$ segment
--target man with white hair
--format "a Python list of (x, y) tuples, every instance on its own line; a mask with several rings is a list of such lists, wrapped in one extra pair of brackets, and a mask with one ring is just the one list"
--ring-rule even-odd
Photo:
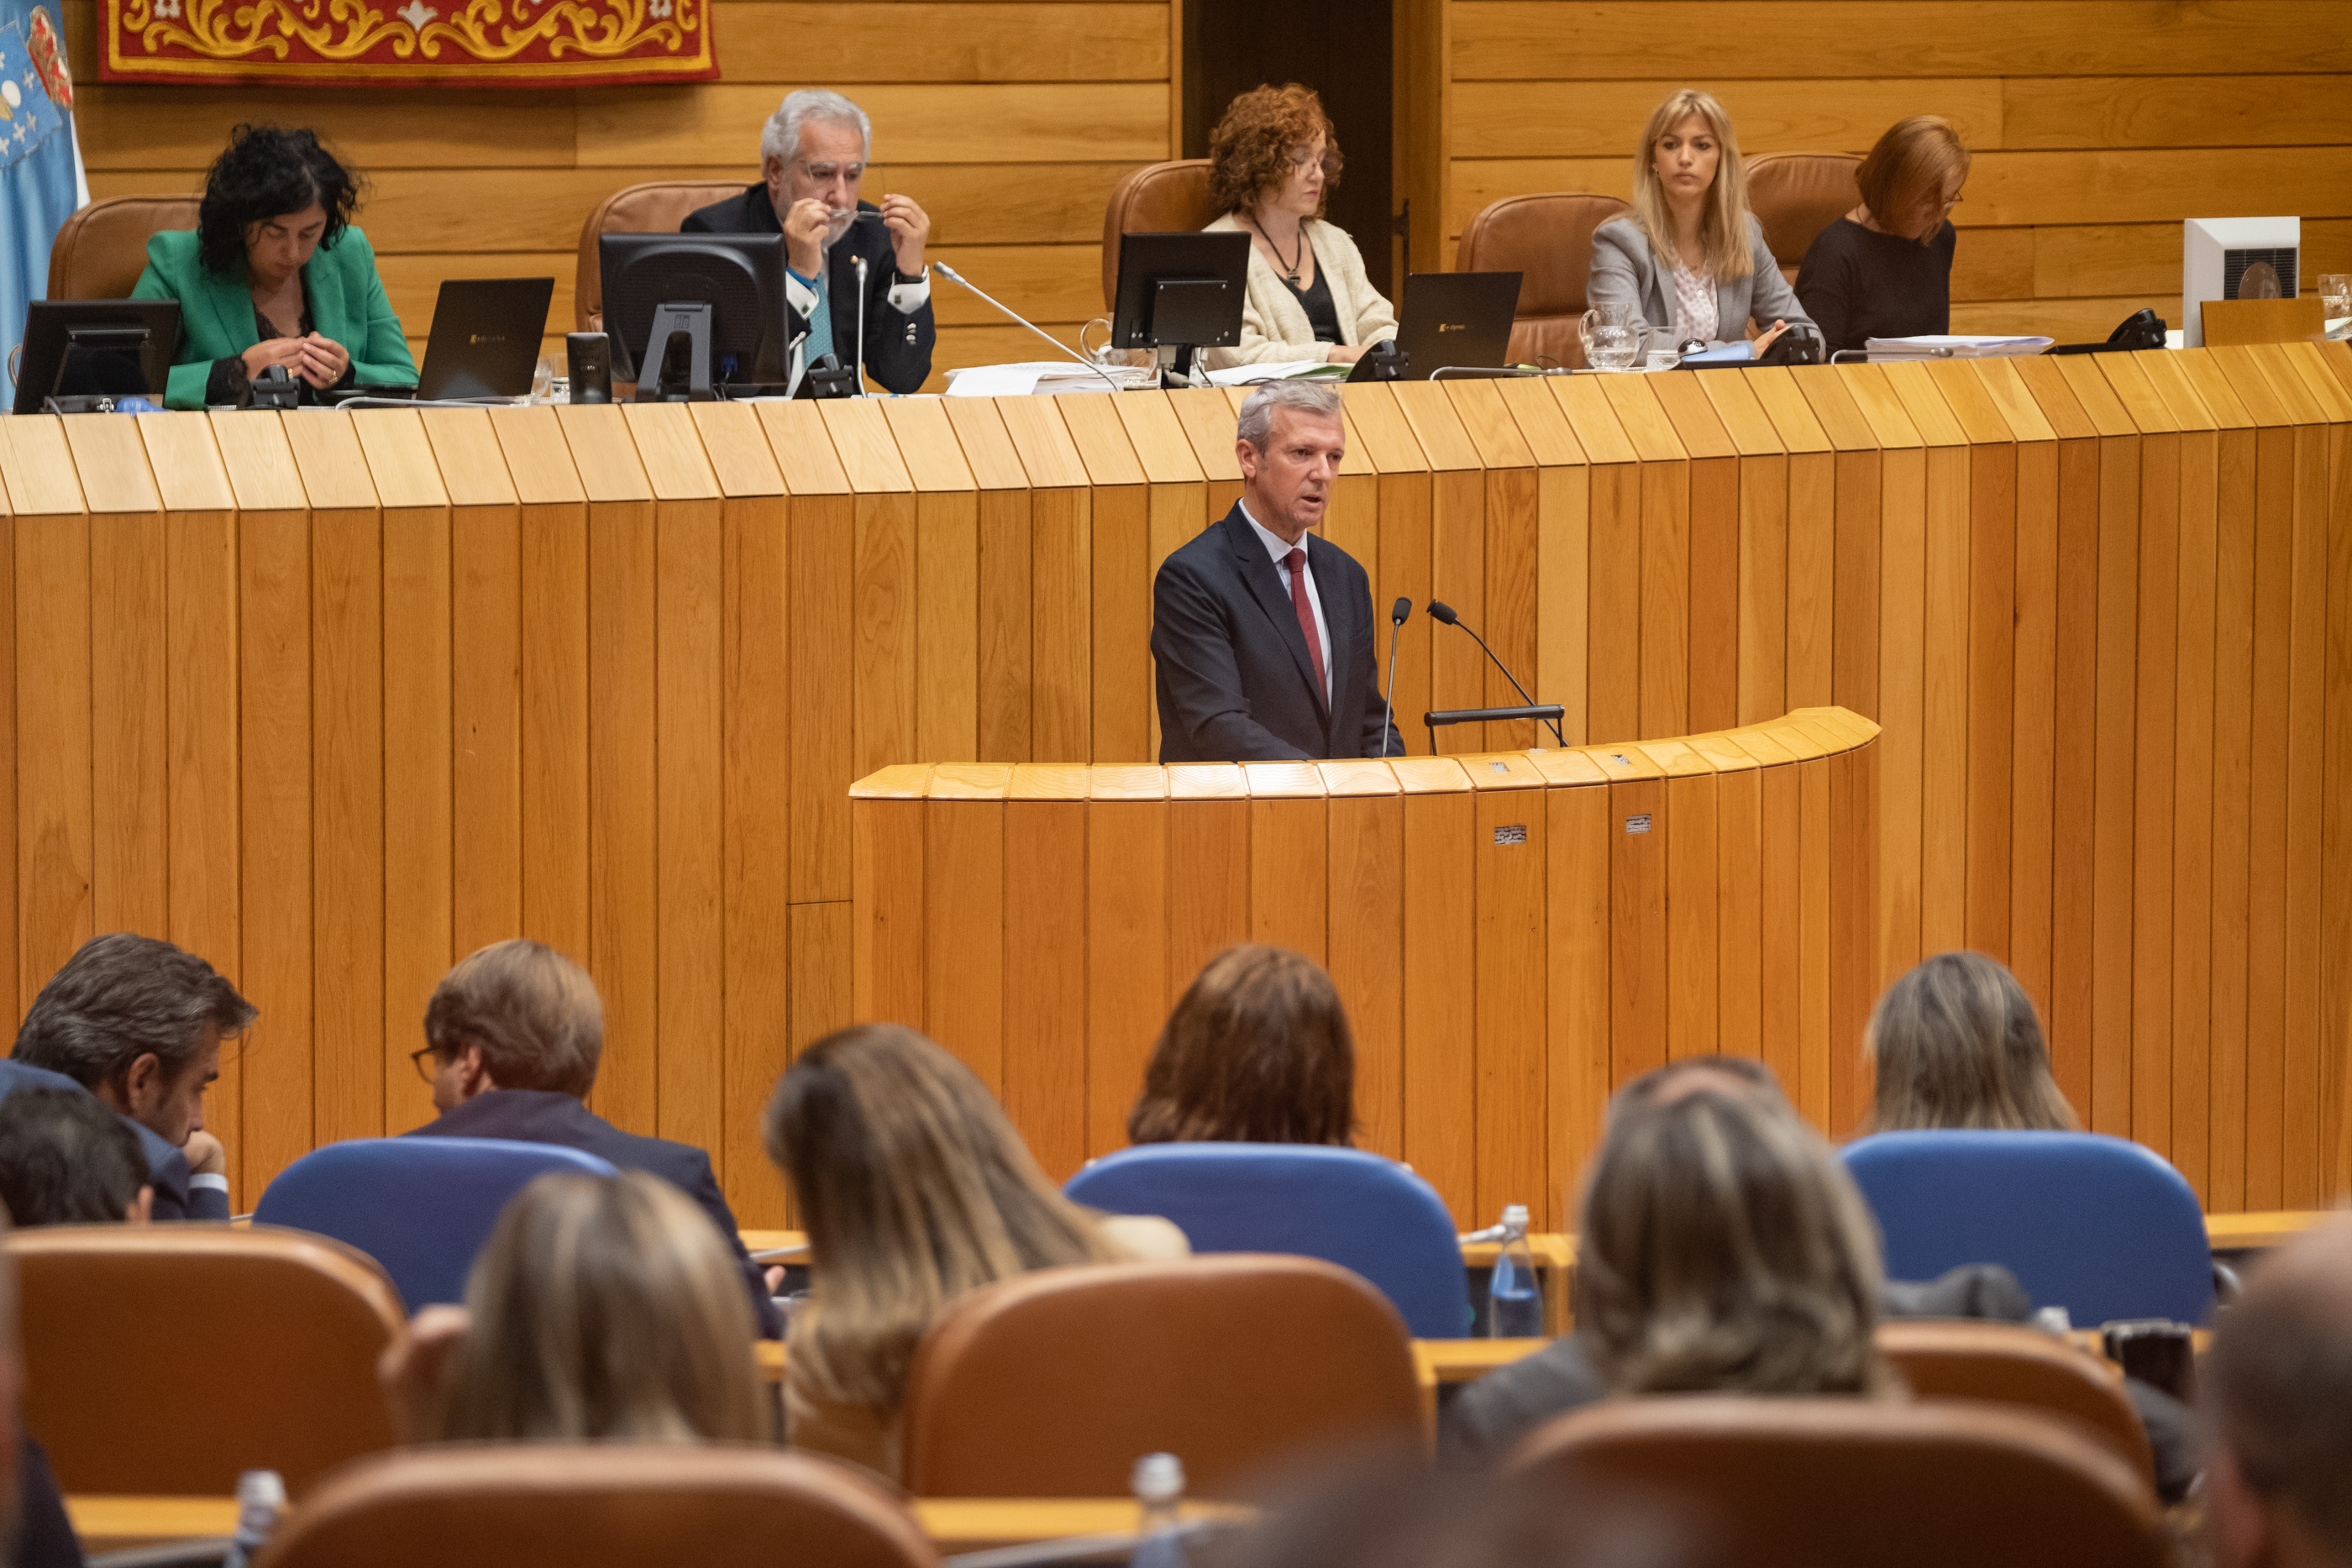
[[(858, 195), (871, 151), (871, 120), (856, 105), (835, 91), (806, 88), (789, 94), (767, 122), (761, 136), (762, 179), (740, 195), (691, 213), (681, 225), (682, 233), (783, 234), (787, 248), (789, 340), (802, 338), (799, 362), (810, 366), (830, 354), (845, 368), (860, 365), (872, 380), (894, 392), (916, 392), (928, 377), (936, 334), (924, 254), (931, 222), (918, 204), (905, 194), (887, 193), (878, 207)], [(857, 263), (865, 262), (862, 294)]]
[(1167, 558), (1155, 580), (1152, 647), (1162, 740), (1160, 762), (1296, 760), (1402, 755), (1405, 747), (1384, 713), (1368, 574), (1346, 551), (1309, 533), (1324, 517), (1346, 442), (1339, 392), (1328, 383), (1279, 380), (1258, 388), (1244, 403), (1237, 423), (1236, 454), (1244, 482), (1243, 496), (1227, 516)]

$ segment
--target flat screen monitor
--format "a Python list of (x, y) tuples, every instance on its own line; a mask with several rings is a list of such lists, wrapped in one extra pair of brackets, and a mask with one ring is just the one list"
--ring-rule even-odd
[[(613, 378), (638, 382), (642, 400), (656, 387), (669, 386), (673, 396), (710, 395), (710, 386), (781, 387), (787, 374), (786, 252), (782, 235), (604, 234), (598, 241), (605, 328), (613, 347)], [(657, 312), (665, 306), (707, 307), (708, 382), (695, 388), (693, 368), (684, 361), (685, 325), (679, 319), (665, 319), (669, 367), (645, 365)]]
[(1157, 234), (1129, 234), (1121, 236), (1112, 341), (1118, 348), (1186, 348), (1229, 347), (1239, 343), (1251, 237), (1243, 232), (1186, 232)]
[(1491, 368), (1504, 366), (1522, 279), (1520, 271), (1412, 274), (1407, 277), (1398, 344), (1410, 357), (1407, 379), (1428, 380), (1440, 369)]
[(179, 334), (180, 305), (176, 300), (36, 300), (29, 303), (17, 371), (13, 412), (19, 414), (38, 413), (49, 395), (150, 396), (160, 404), (165, 393)]

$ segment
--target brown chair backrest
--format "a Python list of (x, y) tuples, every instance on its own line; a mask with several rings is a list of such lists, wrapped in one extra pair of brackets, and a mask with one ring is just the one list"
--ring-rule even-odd
[(1106, 310), (1115, 306), (1120, 241), (1123, 234), (1196, 231), (1221, 215), (1208, 202), (1210, 160), (1195, 159), (1151, 163), (1131, 172), (1118, 183), (1107, 204), (1102, 258), (1103, 290)]
[(751, 181), (659, 182), (633, 185), (615, 192), (593, 208), (583, 225), (578, 249), (575, 288), (575, 331), (602, 331), (603, 324), (598, 237), (604, 233), (654, 234), (677, 232), (684, 218), (696, 210), (742, 193)]
[(376, 1359), (404, 1321), (396, 1293), (373, 1260), (338, 1241), (279, 1228), (177, 1225), (64, 1227), (16, 1231), (6, 1243), (18, 1272), (26, 1385), (22, 1408), (26, 1429), (44, 1444), (64, 1492), (227, 1496), (244, 1469), (276, 1469), (296, 1492), (341, 1461), (391, 1447), (394, 1440), (376, 1374)]
[(1750, 160), (1747, 166), (1748, 204), (1759, 221), (1767, 241), (1785, 277), (1792, 282), (1811, 245), (1828, 225), (1857, 205), (1861, 199), (1855, 177), (1862, 157), (1847, 153), (1766, 153)]
[(47, 295), (51, 299), (128, 298), (146, 267), (146, 243), (155, 232), (194, 229), (201, 199), (195, 194), (122, 196), (96, 201), (72, 214), (61, 225), (53, 242)]
[(1600, 225), (1631, 210), (1629, 204), (1614, 197), (1585, 193), (1546, 193), (1505, 198), (1476, 214), (1460, 238), (1455, 271), (1520, 271), (1523, 277), (1508, 351), (1510, 361), (1583, 368), (1584, 359), (1577, 327), (1588, 306), (1586, 293), (1592, 253), (1591, 235)]
[(824, 1458), (751, 1446), (516, 1445), (416, 1448), (361, 1460), (324, 1482), (281, 1521), (257, 1563), (278, 1568), (402, 1568), (423, 1563), (496, 1563), (505, 1568), (635, 1568), (650, 1563), (803, 1563), (835, 1568), (930, 1568), (939, 1559), (908, 1510), (856, 1469)]
[(905, 1406), (903, 1480), (917, 1496), (1124, 1496), (1135, 1459), (1150, 1452), (1171, 1451), (1183, 1461), (1190, 1492), (1227, 1497), (1258, 1467), (1308, 1449), (1382, 1437), (1411, 1440), (1420, 1423), (1418, 1385), (1407, 1329), (1387, 1299), (1356, 1275), (1318, 1259), (1228, 1253), (1171, 1263), (1097, 1265), (1036, 1270), (968, 1293), (949, 1305), (921, 1343), (909, 1375)]
[(2084, 1423), (2153, 1484), (2153, 1458), (2146, 1428), (2125, 1389), (2121, 1371), (2106, 1360), (2022, 1324), (1968, 1320), (1906, 1320), (1881, 1323), (1875, 1343), (1921, 1399), (1971, 1399), (2037, 1409)]
[(1542, 1427), (1522, 1442), (1510, 1462), (1519, 1471), (1555, 1470), (1643, 1490), (1736, 1549), (1742, 1568), (1811, 1568), (1823, 1563), (1902, 1563), (1907, 1568), (2159, 1568), (2167, 1561), (2157, 1500), (2146, 1480), (2108, 1448), (2067, 1423), (2000, 1406), (1956, 1402), (1893, 1403), (1862, 1399), (1663, 1396), (1591, 1406)]

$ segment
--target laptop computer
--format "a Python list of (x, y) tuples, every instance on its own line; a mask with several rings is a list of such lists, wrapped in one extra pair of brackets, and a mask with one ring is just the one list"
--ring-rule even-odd
[(440, 285), (418, 382), (413, 395), (396, 395), (384, 388), (357, 388), (347, 402), (398, 402), (417, 403), (510, 401), (530, 394), (555, 283), (551, 277), (500, 279), (447, 279)]
[(1397, 343), (1411, 357), (1406, 379), (1426, 380), (1441, 367), (1493, 368), (1504, 366), (1523, 275), (1518, 271), (1412, 274), (1407, 277)]

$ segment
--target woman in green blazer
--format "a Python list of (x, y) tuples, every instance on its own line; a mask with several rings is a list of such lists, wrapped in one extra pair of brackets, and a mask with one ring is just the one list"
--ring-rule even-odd
[(173, 409), (241, 402), (248, 382), (272, 366), (283, 366), (310, 402), (322, 392), (352, 385), (414, 386), (418, 374), (362, 232), (349, 223), (357, 201), (357, 181), (308, 131), (240, 125), (209, 172), (195, 230), (157, 232), (148, 242), (149, 262), (132, 298), (178, 299), (182, 329), (165, 401)]

